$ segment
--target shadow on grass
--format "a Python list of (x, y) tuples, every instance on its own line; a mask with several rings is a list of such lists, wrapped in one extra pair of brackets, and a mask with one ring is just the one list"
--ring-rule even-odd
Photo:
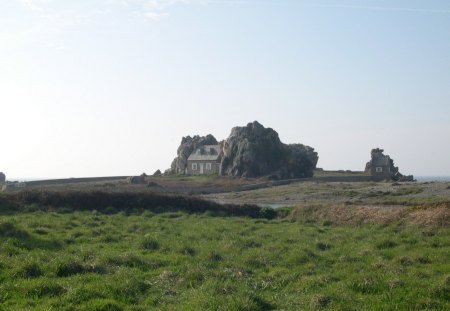
[(6, 243), (5, 247), (9, 247), (24, 248), (28, 250), (36, 249), (59, 250), (62, 246), (60, 242), (55, 240), (50, 240), (40, 239), (33, 236), (26, 231), (18, 228), (11, 222), (0, 222), (0, 239), (10, 239), (10, 243)]

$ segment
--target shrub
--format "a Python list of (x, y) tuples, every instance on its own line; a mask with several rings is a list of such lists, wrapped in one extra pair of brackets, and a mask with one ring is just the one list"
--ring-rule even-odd
[(273, 219), (277, 217), (277, 211), (274, 209), (270, 207), (262, 207), (259, 212), (259, 216), (260, 218)]
[[(24, 210), (24, 206), (35, 205), (39, 210), (46, 211), (58, 211), (63, 210), (68, 211), (95, 210), (101, 213), (111, 214), (115, 214), (121, 211), (128, 213), (134, 210), (148, 210), (155, 213), (168, 212), (173, 212), (202, 213), (209, 211), (216, 215), (239, 216), (246, 216), (259, 219), (261, 207), (247, 204), (243, 205), (228, 204), (224, 205), (202, 199), (196, 197), (180, 195), (171, 195), (159, 193), (106, 192), (98, 191), (49, 191), (25, 190), (15, 193), (8, 194), (4, 199), (7, 204), (12, 206), (17, 210)], [(274, 217), (274, 211), (268, 211), (264, 217)]]

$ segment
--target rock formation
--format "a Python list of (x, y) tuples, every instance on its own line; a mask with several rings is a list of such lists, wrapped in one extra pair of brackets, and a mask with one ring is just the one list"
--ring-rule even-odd
[(234, 127), (226, 140), (219, 143), (211, 134), (204, 137), (196, 136), (192, 137), (188, 136), (183, 138), (177, 152), (177, 156), (173, 161), (170, 169), (165, 172), (165, 174), (182, 174), (186, 173), (187, 161), (192, 152), (201, 146), (210, 145), (219, 145), (220, 153), (220, 175), (244, 177), (253, 177), (268, 176), (275, 179), (312, 177), (318, 160), (318, 154), (311, 147), (300, 144), (285, 145), (281, 142), (277, 132), (270, 128), (266, 128), (256, 121), (243, 127)]
[(6, 177), (4, 173), (2, 172), (0, 172), (0, 183), (5, 183), (6, 181)]
[(270, 175), (275, 178), (295, 178), (312, 177), (319, 157), (313, 148), (299, 144), (287, 145), (281, 142), (277, 132), (270, 128), (266, 128), (256, 121), (244, 127), (237, 127), (233, 128), (230, 135), (223, 144), (223, 156), (221, 162), (220, 174), (224, 175), (248, 177), (254, 177)]
[(217, 145), (218, 143), (216, 139), (211, 135), (204, 136), (202, 137), (197, 135), (193, 137), (187, 136), (188, 137), (183, 137), (180, 145), (177, 151), (177, 157), (173, 161), (170, 169), (170, 173), (175, 174), (183, 174), (186, 172), (187, 164), (187, 160), (191, 153), (196, 149), (202, 146), (207, 145)]

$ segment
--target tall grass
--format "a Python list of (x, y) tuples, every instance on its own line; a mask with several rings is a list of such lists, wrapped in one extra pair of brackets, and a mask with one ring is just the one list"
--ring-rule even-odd
[(154, 213), (149, 210), (109, 214), (92, 211), (43, 212), (39, 211), (7, 214), (0, 217), (0, 310), (323, 310), (450, 310), (450, 228), (406, 226), (399, 224), (372, 224), (355, 227), (329, 224), (292, 222), (288, 219), (267, 220), (238, 217), (212, 217), (205, 213), (188, 214), (183, 212)]

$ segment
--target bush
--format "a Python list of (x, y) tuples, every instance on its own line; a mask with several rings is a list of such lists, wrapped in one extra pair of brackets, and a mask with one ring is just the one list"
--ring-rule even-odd
[[(89, 210), (107, 214), (115, 214), (121, 211), (129, 213), (135, 210), (147, 210), (154, 213), (171, 212), (202, 213), (209, 211), (217, 215), (232, 216), (246, 216), (254, 218), (261, 217), (260, 212), (261, 208), (255, 205), (246, 204), (242, 205), (226, 204), (224, 205), (192, 196), (172, 195), (157, 193), (108, 192), (96, 191), (49, 191), (26, 190), (8, 194), (2, 198), (6, 204), (10, 205), (17, 211), (23, 211), (25, 207), (32, 205), (42, 211), (76, 211)], [(268, 210), (263, 212), (263, 217), (276, 217), (276, 212)]]
[(273, 219), (277, 217), (277, 211), (274, 209), (270, 207), (262, 207), (259, 212), (259, 216), (260, 218)]

